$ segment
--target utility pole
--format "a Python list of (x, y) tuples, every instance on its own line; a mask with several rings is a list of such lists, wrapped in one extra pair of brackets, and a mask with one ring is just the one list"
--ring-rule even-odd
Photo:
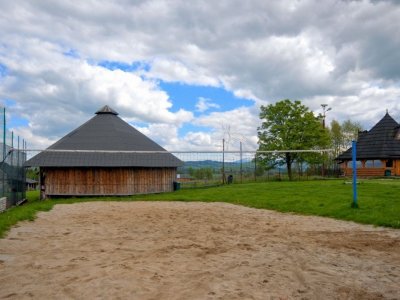
[(325, 130), (325, 122), (326, 116), (326, 112), (330, 111), (333, 108), (328, 107), (328, 104), (321, 104), (322, 110), (323, 108), (322, 121), (322, 125)]
[[(325, 127), (326, 112), (330, 111), (333, 108), (328, 107), (328, 104), (321, 104), (322, 110), (323, 108), (322, 119), (322, 125), (324, 130), (326, 126)], [(325, 174), (324, 170), (325, 166), (324, 160), (322, 163), (322, 167), (321, 174), (323, 178)]]

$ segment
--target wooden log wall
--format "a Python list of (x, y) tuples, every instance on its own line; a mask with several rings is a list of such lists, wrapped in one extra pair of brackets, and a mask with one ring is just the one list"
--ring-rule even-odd
[(173, 191), (173, 183), (176, 179), (176, 168), (43, 168), (41, 171), (44, 178), (45, 195), (50, 196), (75, 196), (104, 195), (128, 195), (167, 192)]
[[(360, 167), (357, 168), (357, 175), (360, 177), (378, 177), (385, 176), (385, 172), (386, 170), (390, 170), (391, 176), (400, 176), (400, 160), (394, 160), (393, 163), (393, 167), (368, 167), (364, 166), (364, 164)], [(350, 169), (349, 165), (351, 164), (351, 160), (350, 162), (344, 163), (341, 164), (341, 167), (345, 176), (352, 176), (353, 172), (351, 167)], [(385, 161), (382, 163), (385, 164)]]

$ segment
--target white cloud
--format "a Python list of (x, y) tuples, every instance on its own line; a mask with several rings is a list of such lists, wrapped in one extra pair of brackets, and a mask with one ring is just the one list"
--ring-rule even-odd
[(220, 108), (220, 105), (219, 105), (215, 103), (211, 102), (211, 99), (200, 97), (199, 96), (198, 101), (196, 104), (196, 109), (198, 112), (202, 112), (202, 113), (210, 109), (211, 108)]
[[(17, 104), (11, 108), (11, 112), (30, 121), (27, 136), (36, 136), (35, 143), (39, 148), (49, 146), (48, 142), (60, 137), (92, 117), (95, 111), (103, 105), (108, 104), (118, 111), (124, 119), (144, 122), (170, 124), (178, 127), (183, 123), (191, 121), (194, 113), (181, 109), (175, 112), (171, 111), (172, 104), (166, 92), (160, 90), (156, 82), (142, 79), (138, 74), (116, 70), (111, 70), (98, 66), (89, 64), (86, 60), (72, 58), (62, 54), (59, 47), (46, 43), (41, 46), (39, 40), (25, 41), (24, 47), (19, 55), (12, 53), (2, 53), (1, 60), (8, 68), (10, 73), (0, 87), (0, 97), (4, 99), (13, 99)], [(33, 57), (29, 55), (33, 52), (38, 54)]]
[(187, 84), (196, 85), (211, 86), (215, 87), (220, 85), (219, 81), (212, 77), (207, 75), (205, 71), (200, 68), (195, 68), (197, 69), (190, 68), (179, 61), (175, 61), (164, 59), (156, 59), (151, 63), (151, 67), (149, 72), (143, 73), (147, 77), (160, 79), (164, 81), (171, 82), (181, 82)]
[(257, 149), (257, 128), (260, 123), (258, 116), (259, 112), (258, 107), (255, 106), (251, 107), (240, 107), (231, 111), (219, 112), (213, 112), (207, 116), (202, 116), (193, 122), (197, 125), (213, 128), (213, 131), (211, 137), (215, 148), (222, 149), (222, 139), (225, 139), (228, 148), (232, 150), (238, 150), (241, 141), (247, 150), (253, 150)]
[[(168, 139), (159, 138), (167, 145), (179, 143), (190, 148), (198, 139), (211, 146), (222, 134), (221, 123), (234, 125), (234, 130), (246, 136), (255, 147), (258, 106), (287, 98), (301, 100), (313, 110), (318, 111), (323, 102), (333, 107), (327, 118), (350, 119), (364, 122), (367, 126), (381, 115), (380, 111), (388, 109), (399, 121), (400, 37), (397, 33), (400, 14), (400, 5), (394, 1), (322, 1), (312, 0), (256, 1), (222, 0), (210, 4), (203, 1), (92, 1), (80, 3), (42, 0), (17, 2), (3, 0), (0, 5), (0, 64), (6, 68), (6, 75), (0, 75), (0, 100), (13, 99), (17, 104), (9, 109), (16, 115), (29, 121), (29, 127), (18, 129), (35, 139), (35, 143), (44, 146), (90, 118), (99, 107), (107, 103), (117, 110), (127, 121), (148, 123), (148, 129), (168, 131)], [(177, 83), (225, 88), (236, 96), (254, 101), (254, 107), (207, 114), (212, 103), (205, 101), (196, 103), (205, 115), (195, 121), (192, 112), (175, 107), (168, 94), (159, 87), (159, 80)], [(127, 63), (145, 62), (148, 67), (136, 72), (113, 71), (97, 66), (96, 62), (107, 60)], [(192, 132), (183, 137), (178, 135), (181, 127), (190, 122), (211, 128), (211, 132)], [(61, 54), (72, 50), (79, 55), (75, 58)]]

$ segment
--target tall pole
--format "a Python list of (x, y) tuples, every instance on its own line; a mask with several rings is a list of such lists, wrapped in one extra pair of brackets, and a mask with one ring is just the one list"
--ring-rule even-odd
[(325, 130), (325, 122), (326, 116), (326, 112), (330, 111), (331, 109), (332, 108), (328, 107), (328, 104), (321, 104), (322, 110), (323, 108), (322, 121), (322, 125)]
[(240, 182), (242, 183), (243, 176), (242, 173), (243, 175), (242, 160), (242, 143), (240, 140)]
[(353, 178), (353, 198), (352, 207), (354, 208), (358, 208), (357, 195), (357, 163), (356, 159), (357, 147), (357, 143), (356, 141), (352, 141), (352, 160)]
[[(24, 168), (22, 168), (22, 199), (26, 199), (26, 169)], [(24, 164), (26, 160), (26, 143), (25, 139), (23, 139), (22, 162), (22, 164)]]
[(6, 155), (6, 109), (4, 106), (3, 111), (3, 157), (2, 162), (3, 160), (2, 167), (2, 196), (5, 196), (5, 175), (4, 166)]
[(222, 154), (222, 183), (225, 184), (225, 163), (224, 165), (225, 161), (225, 141), (223, 138), (222, 143), (223, 144), (222, 151), (223, 149)]
[(257, 153), (256, 151), (254, 158), (254, 180), (257, 181)]
[(3, 160), (5, 159), (6, 155), (6, 109), (4, 106), (3, 111)]
[[(322, 125), (324, 130), (325, 128), (325, 122), (326, 116), (326, 112), (330, 111), (331, 109), (332, 108), (328, 107), (328, 104), (321, 104), (321, 106), (323, 110), (322, 119)], [(324, 158), (323, 156), (322, 169), (321, 174), (323, 178), (325, 174), (324, 171), (325, 166), (324, 162)]]
[[(15, 148), (14, 147), (14, 133), (12, 130), (11, 135), (11, 149)], [(13, 166), (14, 164), (14, 151), (12, 151), (10, 156), (11, 160), (10, 165)]]
[(20, 160), (19, 156), (20, 150), (20, 138), (18, 135), (17, 142), (18, 140), (17, 149), (18, 149), (17, 154), (17, 165), (19, 168)]

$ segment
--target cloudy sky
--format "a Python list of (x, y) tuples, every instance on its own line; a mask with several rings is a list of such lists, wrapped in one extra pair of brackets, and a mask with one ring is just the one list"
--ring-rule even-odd
[(202, 1), (138, 1), (122, 0), (116, 1), (94, 0), (80, 1), (24, 0), (0, 2), (0, 105), (7, 108), (8, 128), (27, 140), (30, 148), (45, 148), (92, 117), (97, 109), (108, 103), (125, 120), (169, 150), (220, 150), (222, 138), (228, 139), (232, 151), (242, 141), (246, 150), (256, 149), (257, 143), (256, 132), (260, 121), (258, 117), (260, 107), (286, 98), (300, 100), (317, 114), (322, 112), (321, 104), (327, 104), (333, 109), (327, 113), (327, 124), (333, 119), (340, 121), (348, 119), (359, 122), (367, 129), (384, 116), (386, 109), (400, 123), (400, 1), (351, 1), (329, 0), (238, 1), (234, 0)]

